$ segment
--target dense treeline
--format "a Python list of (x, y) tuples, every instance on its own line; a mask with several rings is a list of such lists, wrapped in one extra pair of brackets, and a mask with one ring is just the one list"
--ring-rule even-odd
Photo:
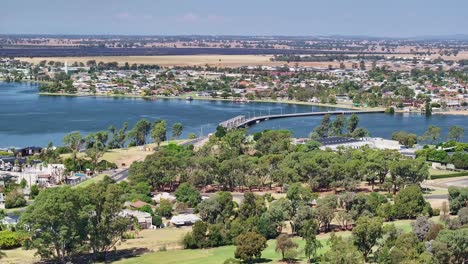
[(361, 181), (367, 181), (373, 186), (377, 184), (381, 188), (396, 192), (398, 188), (407, 184), (417, 184), (428, 177), (428, 168), (423, 160), (405, 160), (397, 151), (377, 150), (368, 148), (356, 149), (342, 149), (337, 152), (318, 150), (319, 145), (316, 141), (311, 141), (304, 145), (291, 145), (291, 134), (287, 131), (267, 131), (249, 137), (245, 130), (240, 129), (211, 137), (208, 143), (196, 151), (189, 147), (183, 147), (172, 145), (161, 148), (141, 162), (134, 162), (130, 168), (130, 183), (134, 185), (142, 182), (150, 184), (153, 190), (160, 190), (164, 189), (173, 190), (179, 182), (189, 182), (195, 186), (202, 187), (209, 185), (213, 185), (222, 190), (270, 188), (275, 185), (280, 187), (297, 182), (308, 183), (313, 190), (333, 188), (337, 189), (356, 190)]

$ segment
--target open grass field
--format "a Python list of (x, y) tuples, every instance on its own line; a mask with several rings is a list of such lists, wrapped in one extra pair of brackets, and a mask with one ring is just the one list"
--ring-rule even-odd
[(102, 61), (106, 63), (111, 62), (117, 62), (122, 65), (126, 62), (130, 64), (136, 63), (137, 64), (142, 64), (166, 66), (203, 66), (207, 64), (213, 66), (222, 66), (231, 67), (264, 65), (270, 62), (271, 55), (181, 55), (179, 56), (113, 56), (91, 57), (46, 57), (24, 58), (17, 58), (23, 61), (34, 63), (39, 63), (41, 60), (67, 62), (69, 66), (74, 62), (81, 62), (85, 63), (90, 60), (95, 60), (98, 62)]
[(117, 249), (145, 248), (152, 251), (159, 251), (163, 247), (169, 250), (181, 249), (181, 242), (184, 235), (193, 229), (190, 227), (184, 227), (180, 228), (172, 227), (168, 227), (168, 228), (152, 230), (150, 229), (142, 230), (138, 233), (138, 237), (134, 239), (129, 239), (117, 245)]
[[(109, 162), (116, 163), (119, 168), (124, 167), (129, 167), (132, 162), (144, 160), (145, 157), (153, 153), (153, 150), (156, 146), (156, 144), (152, 143), (144, 146), (131, 147), (127, 148), (117, 149), (112, 149), (107, 151), (100, 160), (105, 160)], [(170, 141), (161, 142), (161, 146), (168, 145), (166, 144), (173, 143), (177, 144), (186, 140), (172, 140)], [(71, 154), (63, 154), (60, 156), (64, 159), (71, 156)], [(78, 153), (78, 157), (84, 157), (87, 155), (84, 153)]]
[[(185, 264), (218, 264), (223, 263), (226, 259), (234, 257), (235, 246), (225, 246), (216, 248), (208, 249), (189, 250), (163, 251), (145, 254), (139, 257), (125, 259), (115, 262), (121, 264), (148, 264), (152, 263), (165, 264), (187, 263)], [(262, 253), (262, 257), (265, 261), (265, 263), (280, 263), (281, 255), (282, 254), (275, 252), (276, 240), (268, 240), (268, 246)], [(392, 224), (406, 232), (411, 231), (411, 222), (415, 220), (399, 220), (397, 221), (384, 223), (387, 225)], [(317, 237), (321, 242), (323, 247), (317, 253), (322, 254), (330, 249), (327, 243), (330, 237), (331, 233), (317, 235)], [(300, 238), (294, 238), (295, 242), (299, 244), (299, 248), (300, 254), (298, 263), (307, 263), (303, 252), (305, 241)], [(343, 232), (338, 232), (337, 235), (345, 237), (351, 236), (351, 231), (345, 231)], [(433, 217), (431, 220), (438, 223), (438, 217)]]
[(18, 249), (4, 250), (1, 251), (6, 255), (0, 259), (0, 263), (5, 264), (29, 264), (34, 263), (40, 260), (40, 258), (34, 255), (36, 251), (32, 250), (26, 250), (19, 248)]

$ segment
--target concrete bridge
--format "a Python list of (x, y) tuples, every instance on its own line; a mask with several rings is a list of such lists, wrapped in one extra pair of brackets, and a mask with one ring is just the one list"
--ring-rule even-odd
[(338, 111), (316, 112), (306, 112), (300, 113), (282, 114), (268, 115), (255, 117), (248, 119), (244, 116), (237, 116), (235, 117), (220, 123), (219, 125), (229, 129), (245, 127), (258, 123), (262, 121), (266, 121), (272, 119), (295, 117), (318, 116), (322, 116), (327, 114), (332, 115), (343, 115), (360, 114), (364, 114), (383, 113), (386, 111), (382, 110), (367, 110), (359, 111), (353, 110), (351, 111)]

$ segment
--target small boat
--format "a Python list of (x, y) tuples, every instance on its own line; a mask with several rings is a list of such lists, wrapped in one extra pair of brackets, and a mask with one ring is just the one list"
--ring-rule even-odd
[(188, 101), (192, 101), (193, 99), (193, 97), (191, 96), (189, 96), (185, 99)]

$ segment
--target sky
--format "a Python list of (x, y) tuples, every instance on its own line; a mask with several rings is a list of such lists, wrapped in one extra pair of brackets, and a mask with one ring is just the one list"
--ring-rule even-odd
[(100, 0), (0, 0), (0, 34), (111, 34), (134, 35), (261, 35), (326, 36), (333, 35), (395, 37), (440, 36), (460, 34), (468, 35), (468, 1), (464, 0)]

